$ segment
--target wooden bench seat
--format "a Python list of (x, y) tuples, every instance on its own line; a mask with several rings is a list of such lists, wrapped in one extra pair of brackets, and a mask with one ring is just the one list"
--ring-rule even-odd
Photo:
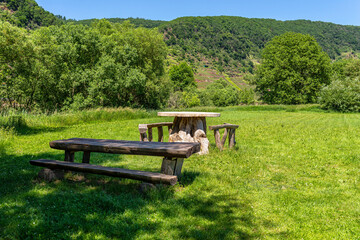
[(129, 178), (146, 182), (167, 184), (172, 185), (176, 184), (177, 180), (177, 176), (173, 175), (168, 175), (160, 173), (149, 172), (136, 170), (132, 170), (119, 168), (107, 167), (102, 166), (83, 163), (78, 163), (61, 161), (44, 159), (37, 160), (31, 160), (30, 164), (37, 166), (44, 167), (52, 169), (61, 169), (73, 171), (83, 172), (97, 174), (105, 175), (115, 177)]
[[(29, 164), (45, 167), (52, 169), (61, 169), (99, 174), (118, 177), (129, 178), (154, 183), (161, 183), (174, 185), (180, 176), (184, 158), (189, 158), (192, 154), (200, 151), (200, 143), (174, 143), (130, 141), (101, 139), (79, 138), (72, 138), (70, 139), (57, 140), (50, 142), (50, 147), (56, 149), (65, 150), (65, 157), (64, 161), (42, 159), (36, 160), (31, 160)], [(90, 152), (95, 152), (117, 154), (144, 155), (151, 156), (164, 156), (161, 168), (161, 173), (157, 173), (117, 168), (106, 167), (90, 164)], [(82, 163), (74, 163), (74, 153), (79, 151), (83, 153)]]

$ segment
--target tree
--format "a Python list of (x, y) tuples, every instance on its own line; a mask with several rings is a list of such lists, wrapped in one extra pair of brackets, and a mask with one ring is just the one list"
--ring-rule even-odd
[(170, 80), (173, 82), (175, 91), (183, 91), (187, 88), (196, 87), (196, 83), (195, 81), (194, 74), (191, 68), (186, 62), (183, 62), (178, 65), (174, 65), (170, 68), (169, 73)]
[(267, 103), (278, 104), (297, 104), (312, 103), (316, 102), (318, 94), (322, 86), (330, 83), (330, 59), (312, 36), (290, 32), (273, 38), (265, 47), (262, 53), (262, 63), (256, 71), (256, 91), (260, 93), (263, 101)]

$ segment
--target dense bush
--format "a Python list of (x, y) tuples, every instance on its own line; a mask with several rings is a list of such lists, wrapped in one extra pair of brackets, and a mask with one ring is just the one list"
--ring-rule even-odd
[(352, 58), (348, 59), (342, 59), (337, 61), (332, 64), (332, 68), (334, 73), (335, 74), (340, 78), (344, 78), (348, 77), (353, 78), (360, 77), (360, 59)]
[(331, 84), (323, 88), (320, 93), (319, 102), (322, 108), (332, 110), (343, 112), (360, 112), (360, 77), (354, 78), (338, 78), (338, 77), (332, 81)]
[(330, 82), (330, 59), (327, 55), (321, 48), (314, 38), (309, 35), (305, 35), (296, 33), (286, 33), (276, 37), (267, 44), (262, 53), (262, 63), (258, 68), (256, 72), (256, 90), (261, 94), (261, 98), (264, 102), (274, 104), (299, 104), (312, 103), (316, 102), (318, 94), (322, 86)]
[(169, 76), (171, 81), (172, 81), (175, 91), (182, 91), (186, 89), (187, 88), (196, 88), (196, 84), (193, 71), (191, 67), (185, 62), (182, 62), (178, 65), (174, 65), (170, 67), (169, 72)]

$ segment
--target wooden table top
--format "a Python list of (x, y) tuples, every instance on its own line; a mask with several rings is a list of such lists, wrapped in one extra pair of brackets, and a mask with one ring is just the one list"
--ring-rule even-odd
[(208, 112), (158, 112), (158, 116), (166, 116), (183, 117), (219, 117), (220, 115), (220, 113)]
[(100, 139), (78, 138), (71, 138), (69, 139), (57, 140), (50, 142), (50, 147), (55, 149), (73, 151), (81, 151), (98, 152), (118, 154), (143, 155), (155, 156), (174, 157), (186, 158), (190, 157), (194, 153), (200, 151), (200, 144), (192, 142), (146, 142), (132, 141), (118, 140)]

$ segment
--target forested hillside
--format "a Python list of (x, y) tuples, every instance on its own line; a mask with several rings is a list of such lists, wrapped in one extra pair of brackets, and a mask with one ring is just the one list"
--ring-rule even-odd
[(360, 27), (352, 26), (346, 26), (323, 22), (314, 22), (305, 20), (287, 21), (280, 21), (269, 19), (252, 19), (240, 17), (220, 16), (218, 17), (182, 17), (165, 23), (160, 26), (160, 31), (164, 33), (164, 38), (167, 44), (180, 51), (183, 55), (187, 53), (195, 56), (201, 54), (212, 58), (216, 58), (220, 64), (228, 64), (231, 60), (240, 61), (251, 56), (258, 58), (260, 57), (260, 51), (265, 45), (270, 40), (275, 36), (280, 35), (286, 32), (294, 32), (313, 35), (327, 54), (333, 59), (339, 56), (344, 52), (360, 51)]
[(41, 7), (33, 0), (0, 0), (0, 19), (8, 21), (11, 23), (20, 27), (24, 27), (30, 29), (34, 29), (41, 26), (59, 25), (63, 23), (63, 19), (59, 16), (55, 16), (55, 15), (45, 10)]

